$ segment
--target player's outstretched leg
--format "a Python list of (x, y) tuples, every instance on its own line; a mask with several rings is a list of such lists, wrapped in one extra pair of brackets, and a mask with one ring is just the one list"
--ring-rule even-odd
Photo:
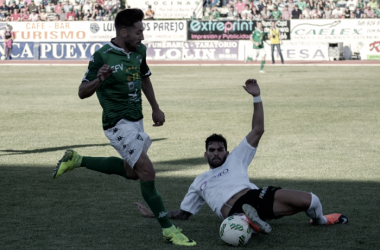
[(67, 149), (63, 156), (59, 161), (53, 173), (53, 178), (56, 179), (63, 174), (69, 171), (73, 170), (78, 167), (80, 167), (82, 159), (82, 156), (80, 155), (75, 151), (71, 149)]
[(257, 212), (255, 208), (248, 204), (244, 204), (242, 207), (243, 210), (247, 218), (250, 225), (251, 225), (252, 229), (258, 233), (269, 234), (271, 231), (272, 230), (270, 225), (264, 221), (259, 217)]

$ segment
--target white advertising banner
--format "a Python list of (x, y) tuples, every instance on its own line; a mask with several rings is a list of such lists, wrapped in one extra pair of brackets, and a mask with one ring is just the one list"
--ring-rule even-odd
[[(312, 61), (321, 61), (328, 60), (328, 45), (324, 42), (312, 42), (314, 43), (306, 42), (299, 42), (283, 41), (280, 47), (281, 47), (282, 54), (285, 61), (299, 60)], [(240, 41), (239, 52), (239, 59), (244, 60), (247, 56), (251, 56), (253, 51), (253, 47), (252, 42), (248, 41)], [(271, 46), (264, 43), (264, 47), (266, 54), (266, 60), (271, 60)], [(281, 63), (279, 54), (277, 52), (277, 48), (275, 48), (274, 53), (274, 58), (277, 63)], [(257, 58), (257, 61), (261, 61), (261, 58)], [(255, 60), (255, 58), (252, 59)]]
[(306, 48), (310, 45), (315, 46), (315, 44), (329, 46), (329, 43), (343, 43), (343, 57), (350, 60), (352, 53), (359, 52), (362, 60), (380, 60), (380, 19), (329, 19), (310, 20), (304, 19), (302, 20), (291, 20), (291, 44), (299, 44)]
[(181, 19), (183, 18), (188, 19), (190, 18), (200, 2), (203, 2), (203, 0), (174, 0), (176, 1), (170, 0), (126, 0), (126, 5), (132, 8), (136, 8), (143, 9), (144, 13), (148, 10), (148, 6), (151, 5), (152, 9), (155, 13), (154, 18), (163, 19)]
[[(20, 42), (72, 42), (106, 42), (117, 35), (116, 34), (113, 21), (107, 22), (10, 22), (15, 33), (15, 41)], [(144, 21), (144, 41), (185, 41), (187, 38), (187, 26), (186, 21), (171, 21)], [(0, 29), (5, 29), (6, 23), (1, 23)]]

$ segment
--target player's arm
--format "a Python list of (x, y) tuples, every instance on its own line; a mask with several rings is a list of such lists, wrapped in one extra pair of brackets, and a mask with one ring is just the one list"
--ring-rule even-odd
[(260, 96), (260, 89), (255, 79), (248, 79), (243, 87), (246, 90), (248, 94), (252, 95), (254, 97), (254, 101), (253, 105), (254, 107), (254, 111), (252, 119), (252, 129), (246, 137), (248, 143), (252, 146), (256, 148), (264, 132), (264, 114), (263, 107)]
[[(188, 212), (181, 209), (177, 209), (177, 210), (168, 211), (168, 215), (170, 219), (187, 220), (192, 214)], [(134, 203), (136, 206), (137, 207), (144, 217), (153, 218), (155, 217), (153, 213), (146, 207), (140, 203), (136, 202), (135, 203)]]
[(165, 116), (163, 112), (160, 109), (155, 97), (154, 90), (149, 76), (145, 77), (142, 77), (142, 90), (144, 94), (148, 100), (152, 108), (152, 118), (154, 122), (154, 126), (162, 126), (165, 121)]
[(113, 71), (109, 66), (105, 64), (101, 67), (100, 67), (97, 73), (97, 78), (89, 82), (90, 81), (82, 81), (82, 82), (79, 87), (78, 94), (81, 99), (84, 99), (89, 97), (93, 95), (102, 83)]

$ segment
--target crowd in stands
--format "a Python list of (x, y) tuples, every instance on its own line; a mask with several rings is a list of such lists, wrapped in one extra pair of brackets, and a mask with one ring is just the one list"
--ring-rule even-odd
[(302, 19), (327, 19), (360, 18), (380, 18), (380, 0), (229, 0), (214, 0), (210, 1), (205, 1), (204, 19), (215, 20), (261, 20), (266, 19), (279, 20)]
[(0, 0), (0, 21), (81, 21), (79, 20), (87, 21), (106, 21), (113, 20), (120, 6), (120, 0), (41, 0)]

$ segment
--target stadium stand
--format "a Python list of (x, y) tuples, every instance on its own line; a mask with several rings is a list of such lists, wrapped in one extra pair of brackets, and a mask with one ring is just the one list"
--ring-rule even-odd
[[(273, 19), (279, 20), (300, 19), (332, 19), (355, 18), (380, 18), (380, 1), (376, 0), (268, 0), (204, 0), (203, 3), (204, 20), (250, 20)], [(0, 21), (14, 22), (19, 21), (105, 21), (114, 20), (115, 15), (121, 7), (121, 2), (118, 0), (65, 0), (61, 1), (55, 0), (0, 0)], [(147, 19), (155, 19), (151, 15)], [(126, 6), (129, 8), (135, 6)]]

